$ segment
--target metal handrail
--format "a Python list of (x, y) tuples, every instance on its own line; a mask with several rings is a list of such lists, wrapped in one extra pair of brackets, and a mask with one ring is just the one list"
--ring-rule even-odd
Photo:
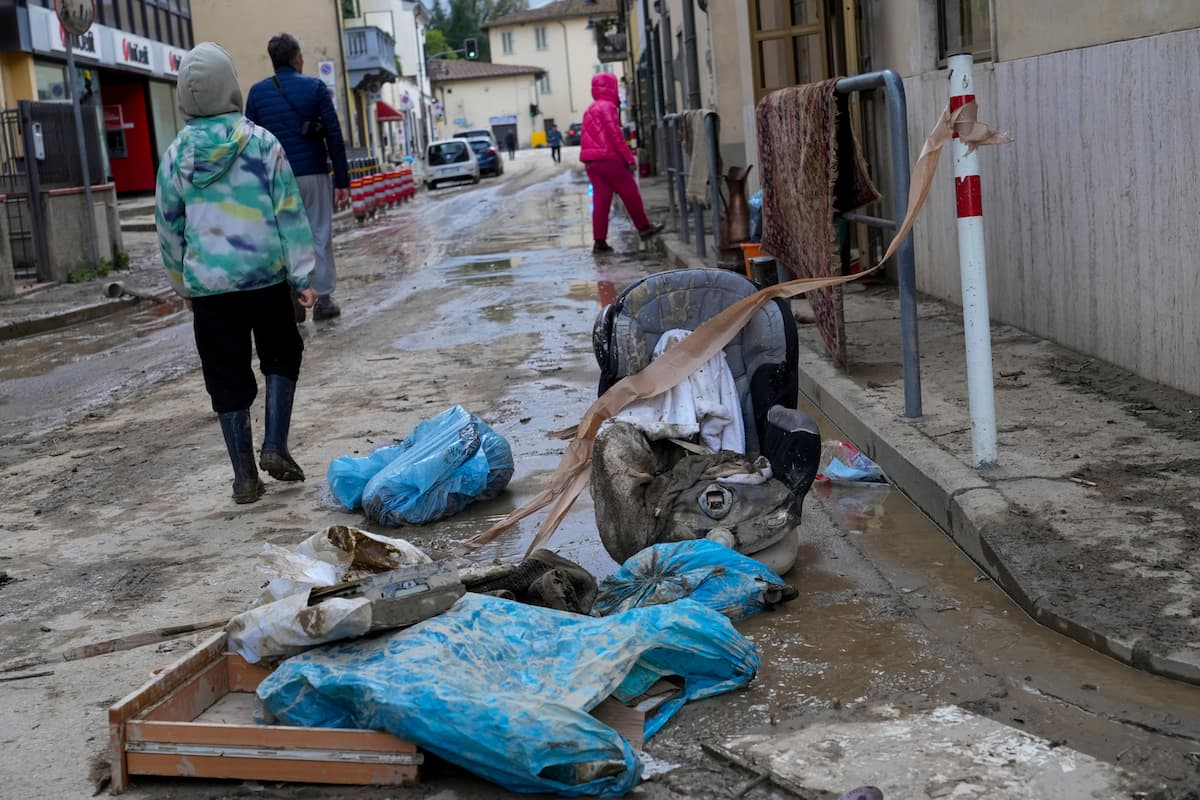
[[(836, 91), (842, 95), (882, 88), (886, 93), (892, 174), (892, 208), (895, 221), (854, 213), (841, 214), (846, 221), (889, 230), (899, 230), (906, 215), (910, 182), (909, 151), (905, 89), (900, 76), (892, 69), (841, 78), (836, 84)], [(906, 417), (914, 418), (922, 415), (914, 245), (910, 231), (901, 243), (895, 255), (899, 282), (902, 356)]]

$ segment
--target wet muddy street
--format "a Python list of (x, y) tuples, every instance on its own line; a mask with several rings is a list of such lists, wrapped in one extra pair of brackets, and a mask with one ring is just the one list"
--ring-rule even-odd
[[(552, 434), (574, 424), (595, 397), (598, 373), (590, 341), (595, 314), (629, 282), (663, 267), (656, 251), (641, 249), (627, 219), (614, 219), (614, 256), (590, 255), (589, 195), (581, 169), (552, 165), (548, 151), (523, 152), (501, 179), (426, 193), (368, 225), (340, 224), (337, 242), (341, 319), (303, 326), (305, 351), (294, 416), (291, 451), (309, 475), (302, 485), (267, 481), (267, 493), (257, 505), (234, 506), (222, 438), (197, 369), (188, 311), (177, 306), (134, 310), (62, 331), (4, 344), (0, 367), (0, 661), (57, 652), (86, 642), (242, 612), (263, 584), (254, 562), (264, 542), (289, 546), (332, 523), (383, 531), (337, 506), (324, 483), (325, 468), (340, 454), (360, 454), (409, 432), (416, 423), (457, 403), (480, 415), (511, 443), (518, 468), (507, 493), (438, 524), (385, 531), (440, 552), (482, 531), (543, 488), (566, 444)], [(954, 705), (1123, 769), (1121, 796), (1181, 800), (1200, 785), (1200, 690), (1127, 668), (1030, 621), (897, 491), (888, 487), (818, 484), (805, 502), (801, 556), (787, 578), (801, 593), (790, 605), (737, 624), (760, 650), (762, 671), (746, 689), (686, 706), (645, 748), (655, 759), (678, 767), (638, 787), (636, 797), (794, 797), (766, 782), (740, 795), (752, 775), (713, 757), (701, 747), (744, 734), (780, 735), (817, 722), (854, 722)], [(200, 639), (199, 635), (162, 645), (44, 667), (54, 674), (0, 685), (0, 797), (90, 798), (107, 748), (106, 708)], [(490, 798), (511, 796), (431, 758), (421, 787), (390, 789), (154, 779), (134, 781), (132, 798)], [(590, 499), (583, 494), (549, 546), (603, 578), (617, 568), (598, 541)], [(537, 514), (479, 551), (479, 558), (519, 558), (533, 537)], [(874, 780), (847, 767), (848, 789)], [(842, 436), (810, 409), (827, 439)], [(262, 432), (261, 391), (253, 413), (256, 436)]]

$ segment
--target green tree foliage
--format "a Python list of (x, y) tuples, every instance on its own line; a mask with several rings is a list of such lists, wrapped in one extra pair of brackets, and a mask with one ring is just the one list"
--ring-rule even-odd
[[(480, 60), (490, 61), (489, 37), (481, 27), (489, 21), (528, 8), (528, 0), (447, 0), (446, 5), (440, 0), (435, 0), (431, 15), (430, 29), (440, 30), (451, 48), (462, 49), (467, 38), (477, 38)], [(427, 43), (427, 53), (437, 52), (430, 49)]]
[(425, 43), (425, 54), (427, 58), (436, 56), (443, 59), (453, 59), (458, 57), (452, 52), (447, 52), (453, 49), (447, 40), (445, 33), (438, 29), (430, 28), (426, 30)]

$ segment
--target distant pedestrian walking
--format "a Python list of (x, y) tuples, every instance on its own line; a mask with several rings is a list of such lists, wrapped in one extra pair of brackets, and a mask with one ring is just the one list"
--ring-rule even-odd
[(233, 498), (236, 503), (254, 503), (265, 491), (255, 463), (249, 409), (257, 393), (251, 346), (255, 346), (266, 381), (265, 435), (260, 455), (260, 466), (279, 481), (304, 481), (304, 473), (288, 453), (287, 443), (295, 388), (304, 347), (293, 313), (291, 294), (295, 290), (303, 307), (313, 307), (318, 297), (309, 280), (317, 258), (298, 183), (277, 138), (242, 115), (242, 94), (232, 59), (221, 46), (206, 41), (185, 55), (178, 71), (178, 107), (188, 121), (161, 159), (156, 188), (156, 225), (162, 258), (174, 290), (191, 302), (195, 338), (206, 388), (218, 417), (234, 472)]
[(556, 163), (561, 163), (561, 149), (563, 142), (563, 135), (553, 124), (547, 134), (547, 141), (551, 150), (552, 160)]
[(625, 140), (619, 120), (619, 90), (617, 77), (610, 73), (598, 73), (592, 79), (592, 94), (594, 101), (584, 113), (580, 160), (584, 163), (594, 191), (592, 220), (594, 242), (593, 253), (604, 253), (613, 251), (606, 241), (614, 192), (620, 197), (642, 239), (647, 239), (662, 231), (662, 224), (652, 224), (647, 217), (639, 190), (632, 173), (636, 166), (633, 154)]
[(506, 148), (508, 151), (510, 160), (514, 160), (517, 141), (515, 133), (511, 132), (506, 133), (505, 142)]
[(335, 318), (342, 312), (333, 299), (336, 281), (332, 233), (333, 206), (344, 206), (350, 203), (348, 166), (340, 122), (326, 86), (319, 78), (303, 76), (304, 61), (299, 42), (288, 33), (273, 36), (266, 47), (276, 74), (253, 85), (247, 97), (246, 116), (253, 122), (269, 130), (282, 145), (299, 184), (316, 247), (317, 261), (312, 283), (319, 297), (313, 312), (313, 320)]

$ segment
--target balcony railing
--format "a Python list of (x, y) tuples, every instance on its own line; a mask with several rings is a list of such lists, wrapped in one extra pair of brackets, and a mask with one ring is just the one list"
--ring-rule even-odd
[(391, 35), (376, 26), (361, 26), (345, 29), (345, 46), (347, 66), (352, 86), (356, 88), (367, 88), (363, 85), (373, 81), (380, 83), (394, 81), (398, 76), (395, 52), (395, 43)]

